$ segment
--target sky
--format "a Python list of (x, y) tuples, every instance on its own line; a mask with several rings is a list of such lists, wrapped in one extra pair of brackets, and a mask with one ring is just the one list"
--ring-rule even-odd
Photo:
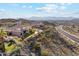
[(77, 3), (0, 3), (0, 18), (21, 18), (34, 17), (79, 17), (79, 4)]

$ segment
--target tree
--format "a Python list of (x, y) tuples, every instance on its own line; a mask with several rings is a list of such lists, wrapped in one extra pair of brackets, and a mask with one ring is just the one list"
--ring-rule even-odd
[(7, 36), (7, 32), (3, 31), (3, 29), (1, 29), (0, 32), (0, 48), (4, 53), (5, 51), (4, 41), (4, 37)]
[(4, 40), (4, 38), (0, 36), (0, 50), (2, 50), (2, 52), (5, 52)]
[(49, 53), (48, 49), (45, 49), (41, 51), (41, 55), (44, 56), (49, 56), (50, 55), (50, 51)]
[(39, 43), (36, 43), (34, 49), (35, 47), (35, 54), (38, 56), (42, 55), (41, 54), (41, 48)]
[(75, 25), (73, 23), (72, 27), (75, 28)]
[(3, 29), (1, 29), (0, 32), (0, 36), (4, 37), (7, 36), (7, 32), (3, 31)]

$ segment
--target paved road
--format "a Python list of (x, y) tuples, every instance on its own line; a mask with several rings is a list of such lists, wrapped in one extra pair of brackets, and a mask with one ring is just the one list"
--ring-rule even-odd
[(24, 41), (25, 41), (31, 38), (38, 36), (39, 32), (40, 33), (44, 31), (37, 29), (33, 34), (24, 39)]
[[(33, 34), (24, 39), (24, 41), (26, 41), (31, 38), (38, 36), (38, 34), (39, 34), (44, 31), (37, 29)], [(28, 53), (27, 54), (31, 56), (35, 56), (35, 53), (32, 53), (28, 48), (26, 44), (26, 48)], [(26, 51), (26, 50), (25, 49), (25, 51)]]
[(64, 30), (63, 30), (62, 26), (63, 27), (62, 25), (58, 26), (57, 25), (56, 30), (60, 33), (61, 33), (74, 41), (78, 43), (79, 43), (79, 38), (74, 35), (69, 33)]
[[(27, 44), (25, 47), (20, 49), (20, 54), (24, 56), (29, 56), (27, 55), (34, 56), (36, 55), (30, 51), (27, 46)], [(35, 32), (23, 40), (26, 41), (31, 38), (38, 36), (38, 34), (42, 32), (42, 30), (36, 30)], [(17, 46), (18, 44), (22, 46), (23, 46), (23, 43), (15, 41), (17, 40), (13, 38), (15, 37), (9, 36), (8, 37), (6, 40), (8, 39), (12, 39), (16, 42)]]

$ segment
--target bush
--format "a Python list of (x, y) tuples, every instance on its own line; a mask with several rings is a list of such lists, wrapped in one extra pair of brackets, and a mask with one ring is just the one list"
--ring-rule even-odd
[(41, 53), (42, 56), (49, 56), (50, 54), (50, 52), (46, 49), (44, 50), (42, 50)]

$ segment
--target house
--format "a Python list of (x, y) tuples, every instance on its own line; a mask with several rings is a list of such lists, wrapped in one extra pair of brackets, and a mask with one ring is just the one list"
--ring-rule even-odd
[(23, 36), (25, 32), (28, 32), (28, 29), (27, 31), (25, 26), (24, 28), (21, 24), (21, 22), (16, 22), (18, 23), (14, 26), (7, 29), (8, 35), (16, 36), (21, 37)]

